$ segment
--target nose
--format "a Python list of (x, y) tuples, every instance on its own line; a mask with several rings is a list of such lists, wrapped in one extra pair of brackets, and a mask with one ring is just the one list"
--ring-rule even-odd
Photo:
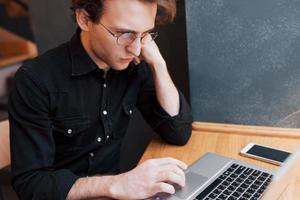
[(127, 51), (134, 55), (135, 56), (139, 56), (141, 52), (141, 40), (138, 36), (133, 42), (126, 47)]

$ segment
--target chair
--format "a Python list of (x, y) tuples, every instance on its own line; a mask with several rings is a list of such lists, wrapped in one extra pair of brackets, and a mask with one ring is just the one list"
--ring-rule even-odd
[(9, 124), (8, 120), (6, 120), (0, 122), (0, 139), (1, 143), (0, 148), (0, 200), (14, 200), (18, 199), (16, 194), (13, 190), (10, 184), (11, 184), (10, 162), (10, 153), (9, 132)]
[(1, 143), (0, 148), (0, 170), (9, 165), (10, 163), (10, 153), (9, 136), (9, 125), (8, 120), (7, 120), (0, 122), (0, 139)]
[(0, 189), (0, 200), (4, 200), (1, 188)]

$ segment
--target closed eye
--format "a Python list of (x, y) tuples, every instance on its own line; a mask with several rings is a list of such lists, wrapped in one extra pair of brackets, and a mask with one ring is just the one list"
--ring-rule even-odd
[[(120, 29), (116, 29), (116, 33), (119, 34), (130, 33), (135, 34), (139, 34), (138, 32), (132, 30)], [(155, 27), (152, 28), (142, 33), (141, 34), (144, 35), (145, 35), (154, 31), (155, 29)]]

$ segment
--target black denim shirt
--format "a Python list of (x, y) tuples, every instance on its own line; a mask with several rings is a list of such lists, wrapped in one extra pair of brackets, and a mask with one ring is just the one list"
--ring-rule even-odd
[(74, 182), (80, 177), (102, 174), (118, 173), (121, 142), (135, 108), (139, 109), (146, 120), (157, 133), (166, 141), (173, 144), (182, 145), (188, 141), (191, 133), (191, 123), (192, 119), (189, 107), (180, 91), (180, 112), (177, 116), (171, 117), (160, 106), (156, 97), (151, 72), (148, 65), (144, 62), (136, 66), (131, 63), (128, 68), (122, 71), (109, 70), (104, 78), (104, 71), (98, 68), (85, 51), (81, 43), (79, 30), (70, 41), (23, 65), (16, 73), (14, 86), (10, 96), (9, 109), (13, 186), (21, 199), (33, 199), (40, 200), (45, 199), (54, 200), (65, 199)]

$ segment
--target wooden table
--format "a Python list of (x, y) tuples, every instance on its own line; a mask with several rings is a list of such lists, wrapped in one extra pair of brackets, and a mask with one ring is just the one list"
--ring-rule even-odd
[(15, 34), (0, 27), (0, 68), (3, 67), (14, 64), (22, 62), (28, 59), (33, 58), (38, 55), (37, 54), (37, 49), (36, 45), (32, 42), (20, 37)]
[[(210, 123), (205, 123), (195, 122), (193, 125), (193, 130), (191, 138), (185, 146), (180, 147), (167, 144), (157, 137), (152, 140), (141, 159), (140, 163), (148, 159), (170, 156), (181, 160), (189, 164), (196, 160), (207, 152), (214, 152), (229, 157), (247, 162), (270, 169), (277, 170), (277, 166), (248, 158), (239, 155), (239, 151), (248, 143), (253, 142), (291, 151), (295, 150), (300, 143), (300, 129), (290, 129), (284, 128), (264, 127), (252, 126), (234, 125)], [(282, 200), (289, 200), (300, 199), (300, 170), (296, 177), (288, 186), (282, 194), (280, 198)]]

